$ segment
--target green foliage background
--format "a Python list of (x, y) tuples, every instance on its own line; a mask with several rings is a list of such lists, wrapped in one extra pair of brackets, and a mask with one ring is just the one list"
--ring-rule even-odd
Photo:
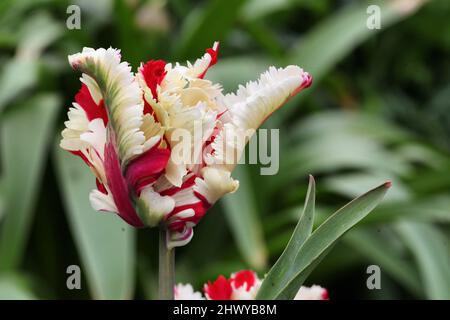
[[(95, 181), (82, 162), (58, 148), (59, 136), (67, 111), (80, 84), (67, 62), (67, 55), (80, 51), (82, 47), (117, 47), (135, 69), (141, 61), (158, 58), (170, 61), (194, 60), (217, 39), (221, 42), (219, 62), (208, 74), (208, 78), (222, 83), (226, 91), (236, 90), (238, 84), (253, 79), (270, 65), (298, 64), (314, 76), (314, 85), (278, 111), (264, 126), (280, 129), (280, 170), (277, 176), (259, 176), (259, 165), (240, 166), (234, 175), (242, 182), (239, 191), (222, 199), (196, 228), (194, 238), (188, 246), (177, 250), (177, 281), (193, 283), (197, 289), (206, 281), (245, 268), (254, 268), (262, 276), (276, 260), (286, 245), (300, 214), (306, 193), (308, 174), (314, 174), (317, 182), (316, 219), (319, 223), (348, 200), (389, 179), (394, 184), (382, 205), (340, 240), (305, 283), (328, 287), (332, 299), (394, 299), (413, 298), (450, 299), (450, 22), (450, 2), (445, 0), (402, 0), (370, 1), (381, 6), (382, 30), (369, 30), (366, 26), (368, 2), (353, 0), (250, 0), (174, 1), (104, 0), (98, 1), (4, 0), (0, 3), (0, 143), (1, 165), (0, 196), (0, 298), (86, 298), (104, 299), (155, 298), (157, 263), (157, 235), (155, 230), (132, 230), (115, 216), (93, 212), (87, 196)], [(66, 267), (75, 264), (82, 266), (82, 290), (67, 290), (66, 285)], [(372, 264), (380, 265), (382, 272), (382, 289), (369, 291), (366, 286), (366, 267)], [(66, 9), (72, 3), (82, 7), (81, 30), (68, 30)]]

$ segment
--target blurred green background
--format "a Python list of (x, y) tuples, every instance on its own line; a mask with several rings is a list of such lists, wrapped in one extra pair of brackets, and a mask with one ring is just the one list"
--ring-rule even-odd
[[(222, 83), (226, 91), (236, 90), (238, 84), (253, 79), (270, 65), (298, 64), (314, 76), (314, 84), (277, 112), (264, 126), (280, 129), (280, 170), (277, 176), (259, 176), (259, 165), (239, 166), (235, 175), (241, 182), (240, 190), (217, 203), (195, 229), (195, 236), (189, 245), (177, 250), (177, 281), (189, 282), (199, 289), (202, 283), (244, 268), (253, 268), (262, 276), (280, 255), (292, 232), (302, 208), (309, 172), (317, 178), (319, 222), (350, 199), (391, 178), (393, 186), (383, 204), (344, 237), (307, 280), (306, 284), (319, 284), (329, 289), (331, 299), (450, 299), (450, 21), (450, 2), (446, 0), (339, 1), (325, 0), (250, 0), (174, 1), (104, 0), (99, 1), (1, 0), (0, 5), (0, 143), (1, 165), (0, 196), (0, 298), (99, 299), (154, 299), (157, 282), (157, 230), (132, 230), (114, 215), (97, 213), (90, 208), (87, 195), (94, 186), (94, 178), (81, 161), (58, 148), (60, 133), (69, 107), (80, 85), (77, 74), (68, 66), (67, 56), (85, 47), (117, 47), (135, 69), (141, 61), (160, 58), (170, 61), (192, 61), (216, 40), (221, 42), (219, 62), (206, 77)], [(368, 290), (366, 268), (372, 264), (380, 265), (382, 273), (382, 290)], [(67, 6), (75, 3), (81, 7), (81, 30), (69, 30), (66, 26)], [(81, 265), (82, 290), (68, 290), (66, 268), (70, 265)], [(369, 30), (366, 25), (368, 4), (378, 4), (381, 9), (381, 30)]]

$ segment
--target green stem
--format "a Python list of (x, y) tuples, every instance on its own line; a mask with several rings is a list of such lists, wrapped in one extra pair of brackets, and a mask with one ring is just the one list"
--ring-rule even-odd
[(167, 230), (165, 226), (161, 226), (159, 233), (159, 300), (173, 300), (174, 298), (175, 274), (175, 249), (167, 249)]

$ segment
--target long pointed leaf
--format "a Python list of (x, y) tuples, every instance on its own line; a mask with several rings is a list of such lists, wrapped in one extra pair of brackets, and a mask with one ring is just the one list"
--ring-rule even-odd
[(2, 184), (4, 195), (4, 212), (0, 232), (0, 270), (11, 270), (18, 266), (22, 259), (32, 220), (33, 206), (37, 196), (46, 158), (49, 141), (60, 102), (57, 96), (48, 94), (37, 96), (18, 106), (3, 116), (1, 123), (1, 152), (4, 174)]
[[(285, 273), (289, 271), (293, 264), (299, 250), (299, 249), (310, 235), (312, 231), (314, 219), (315, 207), (315, 183), (314, 178), (310, 175), (308, 189), (302, 214), (286, 247), (282, 254), (265, 278), (264, 281), (268, 283), (277, 283), (283, 280)], [(263, 291), (260, 295), (264, 295)]]
[(297, 279), (302, 278), (302, 272), (309, 272), (308, 267), (322, 257), (322, 254), (347, 231), (361, 220), (377, 206), (384, 196), (391, 183), (387, 182), (355, 199), (329, 217), (324, 223), (317, 228), (299, 249), (296, 255), (296, 258), (290, 268), (289, 271), (278, 277), (279, 282), (268, 281), (264, 281), (258, 294), (258, 299), (291, 299), (296, 295), (292, 285)]

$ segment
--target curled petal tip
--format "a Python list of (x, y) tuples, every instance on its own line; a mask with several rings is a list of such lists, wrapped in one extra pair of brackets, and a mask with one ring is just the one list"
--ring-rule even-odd
[(309, 73), (305, 73), (303, 88), (307, 88), (311, 86), (313, 82), (313, 78)]

